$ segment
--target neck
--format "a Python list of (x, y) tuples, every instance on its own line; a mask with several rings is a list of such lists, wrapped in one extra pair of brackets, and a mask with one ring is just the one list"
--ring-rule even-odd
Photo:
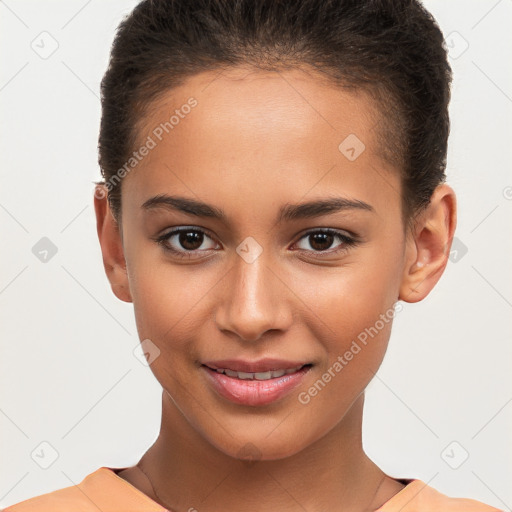
[(291, 456), (276, 460), (259, 460), (250, 462), (234, 458), (217, 449), (193, 429), (164, 391), (163, 398), (161, 430), (156, 441), (144, 455), (138, 465), (148, 478), (154, 490), (153, 499), (174, 512), (188, 511), (195, 509), (201, 512), (234, 512), (244, 508), (257, 512), (279, 509), (288, 512), (318, 511), (325, 510), (352, 512), (374, 511), (403, 486), (383, 473), (366, 455), (362, 448), (361, 434), (364, 394), (360, 395), (340, 422), (328, 433), (305, 449)]

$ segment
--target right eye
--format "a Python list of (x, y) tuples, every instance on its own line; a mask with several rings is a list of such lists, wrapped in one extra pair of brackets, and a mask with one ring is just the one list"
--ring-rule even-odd
[(179, 227), (181, 228), (171, 230), (157, 237), (155, 241), (160, 244), (163, 248), (179, 257), (193, 258), (198, 252), (202, 252), (214, 250), (220, 246), (205, 232), (201, 229), (193, 227)]

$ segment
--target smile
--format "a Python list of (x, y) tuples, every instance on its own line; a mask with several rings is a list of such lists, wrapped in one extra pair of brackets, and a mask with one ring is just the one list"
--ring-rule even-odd
[(284, 375), (292, 374), (296, 372), (301, 369), (305, 365), (301, 365), (294, 368), (274, 370), (275, 371), (257, 372), (253, 373), (249, 372), (234, 371), (229, 369), (215, 369), (216, 372), (224, 374), (230, 377), (237, 378), (243, 380), (257, 380), (262, 381), (276, 378), (281, 377)]
[(225, 368), (212, 368), (205, 365), (201, 366), (208, 384), (216, 394), (236, 404), (254, 406), (262, 406), (275, 402), (289, 394), (292, 390), (301, 384), (311, 369), (312, 364), (307, 364), (285, 369), (270, 370), (263, 372), (248, 372), (236, 371)]

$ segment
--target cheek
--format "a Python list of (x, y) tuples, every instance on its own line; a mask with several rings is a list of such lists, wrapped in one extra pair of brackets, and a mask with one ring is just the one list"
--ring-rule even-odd
[[(376, 258), (372, 265), (371, 257), (367, 261), (347, 260), (346, 266), (328, 272), (318, 272), (314, 275), (304, 275), (295, 281), (301, 284), (301, 290), (299, 294), (307, 306), (303, 310), (314, 339), (320, 340), (325, 357), (319, 372), (329, 372), (331, 376), (325, 375), (328, 381), (335, 373), (337, 384), (330, 385), (331, 388), (346, 387), (346, 391), (340, 394), (348, 397), (363, 388), (380, 366), (386, 350), (395, 313), (394, 305), (397, 299), (398, 267), (391, 258), (388, 262)], [(349, 387), (352, 393), (346, 393)]]
[(191, 321), (198, 322), (197, 316), (201, 299), (205, 293), (205, 283), (198, 279), (198, 274), (177, 270), (165, 265), (157, 267), (137, 270), (131, 288), (136, 319), (140, 334), (149, 337), (153, 336), (160, 339), (170, 335), (175, 339), (180, 340), (179, 333), (191, 328)]
[(384, 282), (363, 282), (359, 288), (355, 288), (351, 277), (319, 284), (323, 292), (313, 295), (307, 303), (314, 304), (314, 314), (310, 313), (308, 322), (315, 338), (319, 344), (317, 352), (324, 355), (317, 368), (315, 379), (310, 387), (302, 390), (298, 400), (310, 414), (322, 416), (322, 428), (328, 429), (339, 422), (355, 401), (361, 395), (380, 367), (387, 348), (395, 311)]
[(338, 338), (346, 340), (355, 337), (366, 328), (374, 325), (380, 315), (388, 312), (398, 298), (398, 278), (400, 274), (395, 268), (388, 268), (382, 260), (372, 265), (369, 261), (363, 262), (354, 259), (342, 267), (325, 271), (317, 271), (313, 274), (304, 272), (300, 277), (295, 277), (294, 282), (299, 283), (301, 288), (300, 295), (306, 305), (317, 317), (316, 324), (324, 329), (329, 338)]
[(174, 398), (182, 402), (190, 399), (187, 392), (183, 387), (183, 383), (190, 379), (193, 361), (200, 359), (193, 341), (203, 321), (200, 309), (200, 300), (204, 293), (190, 277), (191, 274), (177, 271), (168, 265), (153, 266), (146, 269), (140, 266), (135, 269), (135, 283), (132, 294), (137, 329), (140, 341), (151, 340), (149, 346), (158, 356), (151, 361), (151, 370), (164, 389)]

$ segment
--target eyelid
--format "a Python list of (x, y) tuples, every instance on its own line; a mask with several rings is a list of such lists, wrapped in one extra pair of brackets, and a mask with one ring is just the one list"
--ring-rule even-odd
[(356, 233), (343, 229), (328, 227), (314, 227), (312, 228), (308, 228), (299, 234), (297, 240), (300, 240), (306, 236), (319, 232), (326, 232), (330, 234), (336, 235), (347, 238), (353, 239), (358, 242), (359, 237)]
[(178, 233), (185, 231), (196, 231), (202, 233), (212, 239), (217, 238), (206, 229), (198, 226), (188, 225), (178, 225), (180, 226), (175, 226), (171, 228), (166, 229), (163, 233), (154, 237), (154, 239), (163, 238), (167, 238)]

